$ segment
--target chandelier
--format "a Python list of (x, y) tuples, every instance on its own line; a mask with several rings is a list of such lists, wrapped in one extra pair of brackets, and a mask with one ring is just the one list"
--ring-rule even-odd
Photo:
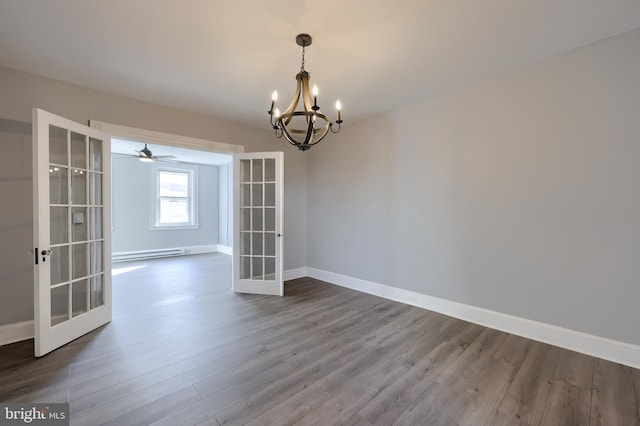
[[(278, 138), (283, 137), (292, 145), (303, 151), (307, 150), (322, 140), (329, 132), (338, 133), (342, 122), (341, 115), (341, 104), (338, 99), (335, 105), (337, 112), (337, 120), (333, 123), (329, 117), (321, 112), (317, 102), (318, 94), (318, 88), (314, 85), (311, 92), (309, 88), (310, 74), (304, 69), (305, 61), (305, 48), (311, 45), (312, 37), (307, 34), (299, 34), (296, 38), (296, 43), (302, 47), (302, 56), (300, 72), (296, 76), (297, 85), (295, 94), (291, 103), (282, 114), (276, 106), (278, 95), (277, 91), (273, 91), (271, 107), (268, 113), (270, 117), (270, 122)], [(296, 110), (302, 95), (302, 110)], [(338, 124), (335, 129), (334, 124)]]

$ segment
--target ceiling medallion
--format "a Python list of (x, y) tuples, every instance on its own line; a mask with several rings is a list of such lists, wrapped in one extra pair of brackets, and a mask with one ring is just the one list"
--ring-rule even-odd
[[(273, 91), (271, 107), (268, 112), (271, 124), (278, 138), (283, 137), (292, 145), (303, 151), (307, 150), (322, 140), (329, 132), (338, 133), (342, 122), (341, 115), (341, 104), (339, 100), (336, 101), (337, 119), (334, 124), (328, 116), (321, 112), (317, 102), (318, 94), (318, 88), (314, 85), (311, 92), (309, 86), (310, 74), (304, 69), (305, 59), (305, 48), (311, 45), (313, 39), (307, 34), (299, 34), (296, 38), (296, 43), (302, 47), (302, 56), (300, 72), (296, 76), (297, 85), (295, 94), (291, 103), (282, 114), (276, 106), (278, 95), (277, 91)], [(297, 112), (296, 109), (300, 101), (302, 95), (302, 109)]]

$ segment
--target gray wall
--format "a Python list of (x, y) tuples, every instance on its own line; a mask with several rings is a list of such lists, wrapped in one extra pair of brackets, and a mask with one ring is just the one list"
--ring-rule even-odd
[[(151, 229), (152, 220), (151, 211), (156, 194), (154, 182), (156, 163), (144, 163), (135, 158), (114, 154), (112, 158), (112, 253), (218, 244), (219, 205), (218, 200), (219, 187), (218, 178), (218, 167), (209, 165), (194, 165), (182, 164), (195, 171), (198, 186), (197, 211), (199, 225), (197, 229)], [(180, 162), (170, 164), (170, 166), (181, 166)]]
[(2, 200), (0, 210), (0, 284), (2, 291), (0, 298), (0, 325), (33, 319), (33, 257), (26, 252), (32, 247), (33, 214), (32, 186), (31, 141), (31, 123), (0, 119), (0, 196)]
[(639, 345), (640, 284), (640, 31), (634, 31), (578, 50), (364, 122), (345, 126), (338, 142), (330, 140), (310, 153), (308, 178), (308, 266)]
[[(307, 156), (293, 150), (281, 140), (276, 139), (267, 123), (259, 130), (225, 120), (142, 102), (89, 89), (0, 67), (0, 118), (31, 123), (32, 108), (37, 107), (84, 124), (93, 119), (109, 123), (193, 137), (225, 143), (244, 145), (246, 151), (285, 151), (285, 219), (284, 266), (286, 270), (306, 266), (306, 216), (298, 213), (306, 210), (306, 166)], [(31, 266), (31, 257), (27, 253), (32, 244), (31, 141), (29, 137), (18, 137), (24, 143), (22, 147), (12, 136), (13, 143), (5, 143), (6, 135), (0, 142), (0, 157), (13, 167), (12, 178), (20, 188), (5, 189), (3, 182), (2, 195), (9, 194), (15, 205), (21, 206), (19, 213), (9, 212), (3, 202), (2, 213), (9, 220), (0, 222), (3, 237), (0, 241), (0, 258), (17, 260), (9, 265), (7, 271), (3, 266), (0, 290), (2, 303), (9, 303), (7, 309), (0, 310), (0, 325), (33, 319), (33, 272)], [(5, 234), (12, 239), (4, 239)]]

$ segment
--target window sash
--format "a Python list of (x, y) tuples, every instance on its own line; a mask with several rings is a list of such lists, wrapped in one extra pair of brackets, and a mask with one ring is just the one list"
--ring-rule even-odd
[(152, 205), (152, 229), (173, 229), (177, 228), (188, 229), (198, 229), (197, 210), (197, 201), (195, 197), (197, 189), (197, 169), (156, 165), (155, 176), (156, 191), (155, 196), (155, 201)]

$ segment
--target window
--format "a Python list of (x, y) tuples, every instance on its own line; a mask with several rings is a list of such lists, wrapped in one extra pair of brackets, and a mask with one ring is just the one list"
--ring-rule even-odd
[(155, 224), (154, 228), (197, 228), (196, 202), (195, 195), (197, 168), (189, 168), (191, 169), (159, 166), (158, 165), (156, 175), (157, 200), (154, 210)]

